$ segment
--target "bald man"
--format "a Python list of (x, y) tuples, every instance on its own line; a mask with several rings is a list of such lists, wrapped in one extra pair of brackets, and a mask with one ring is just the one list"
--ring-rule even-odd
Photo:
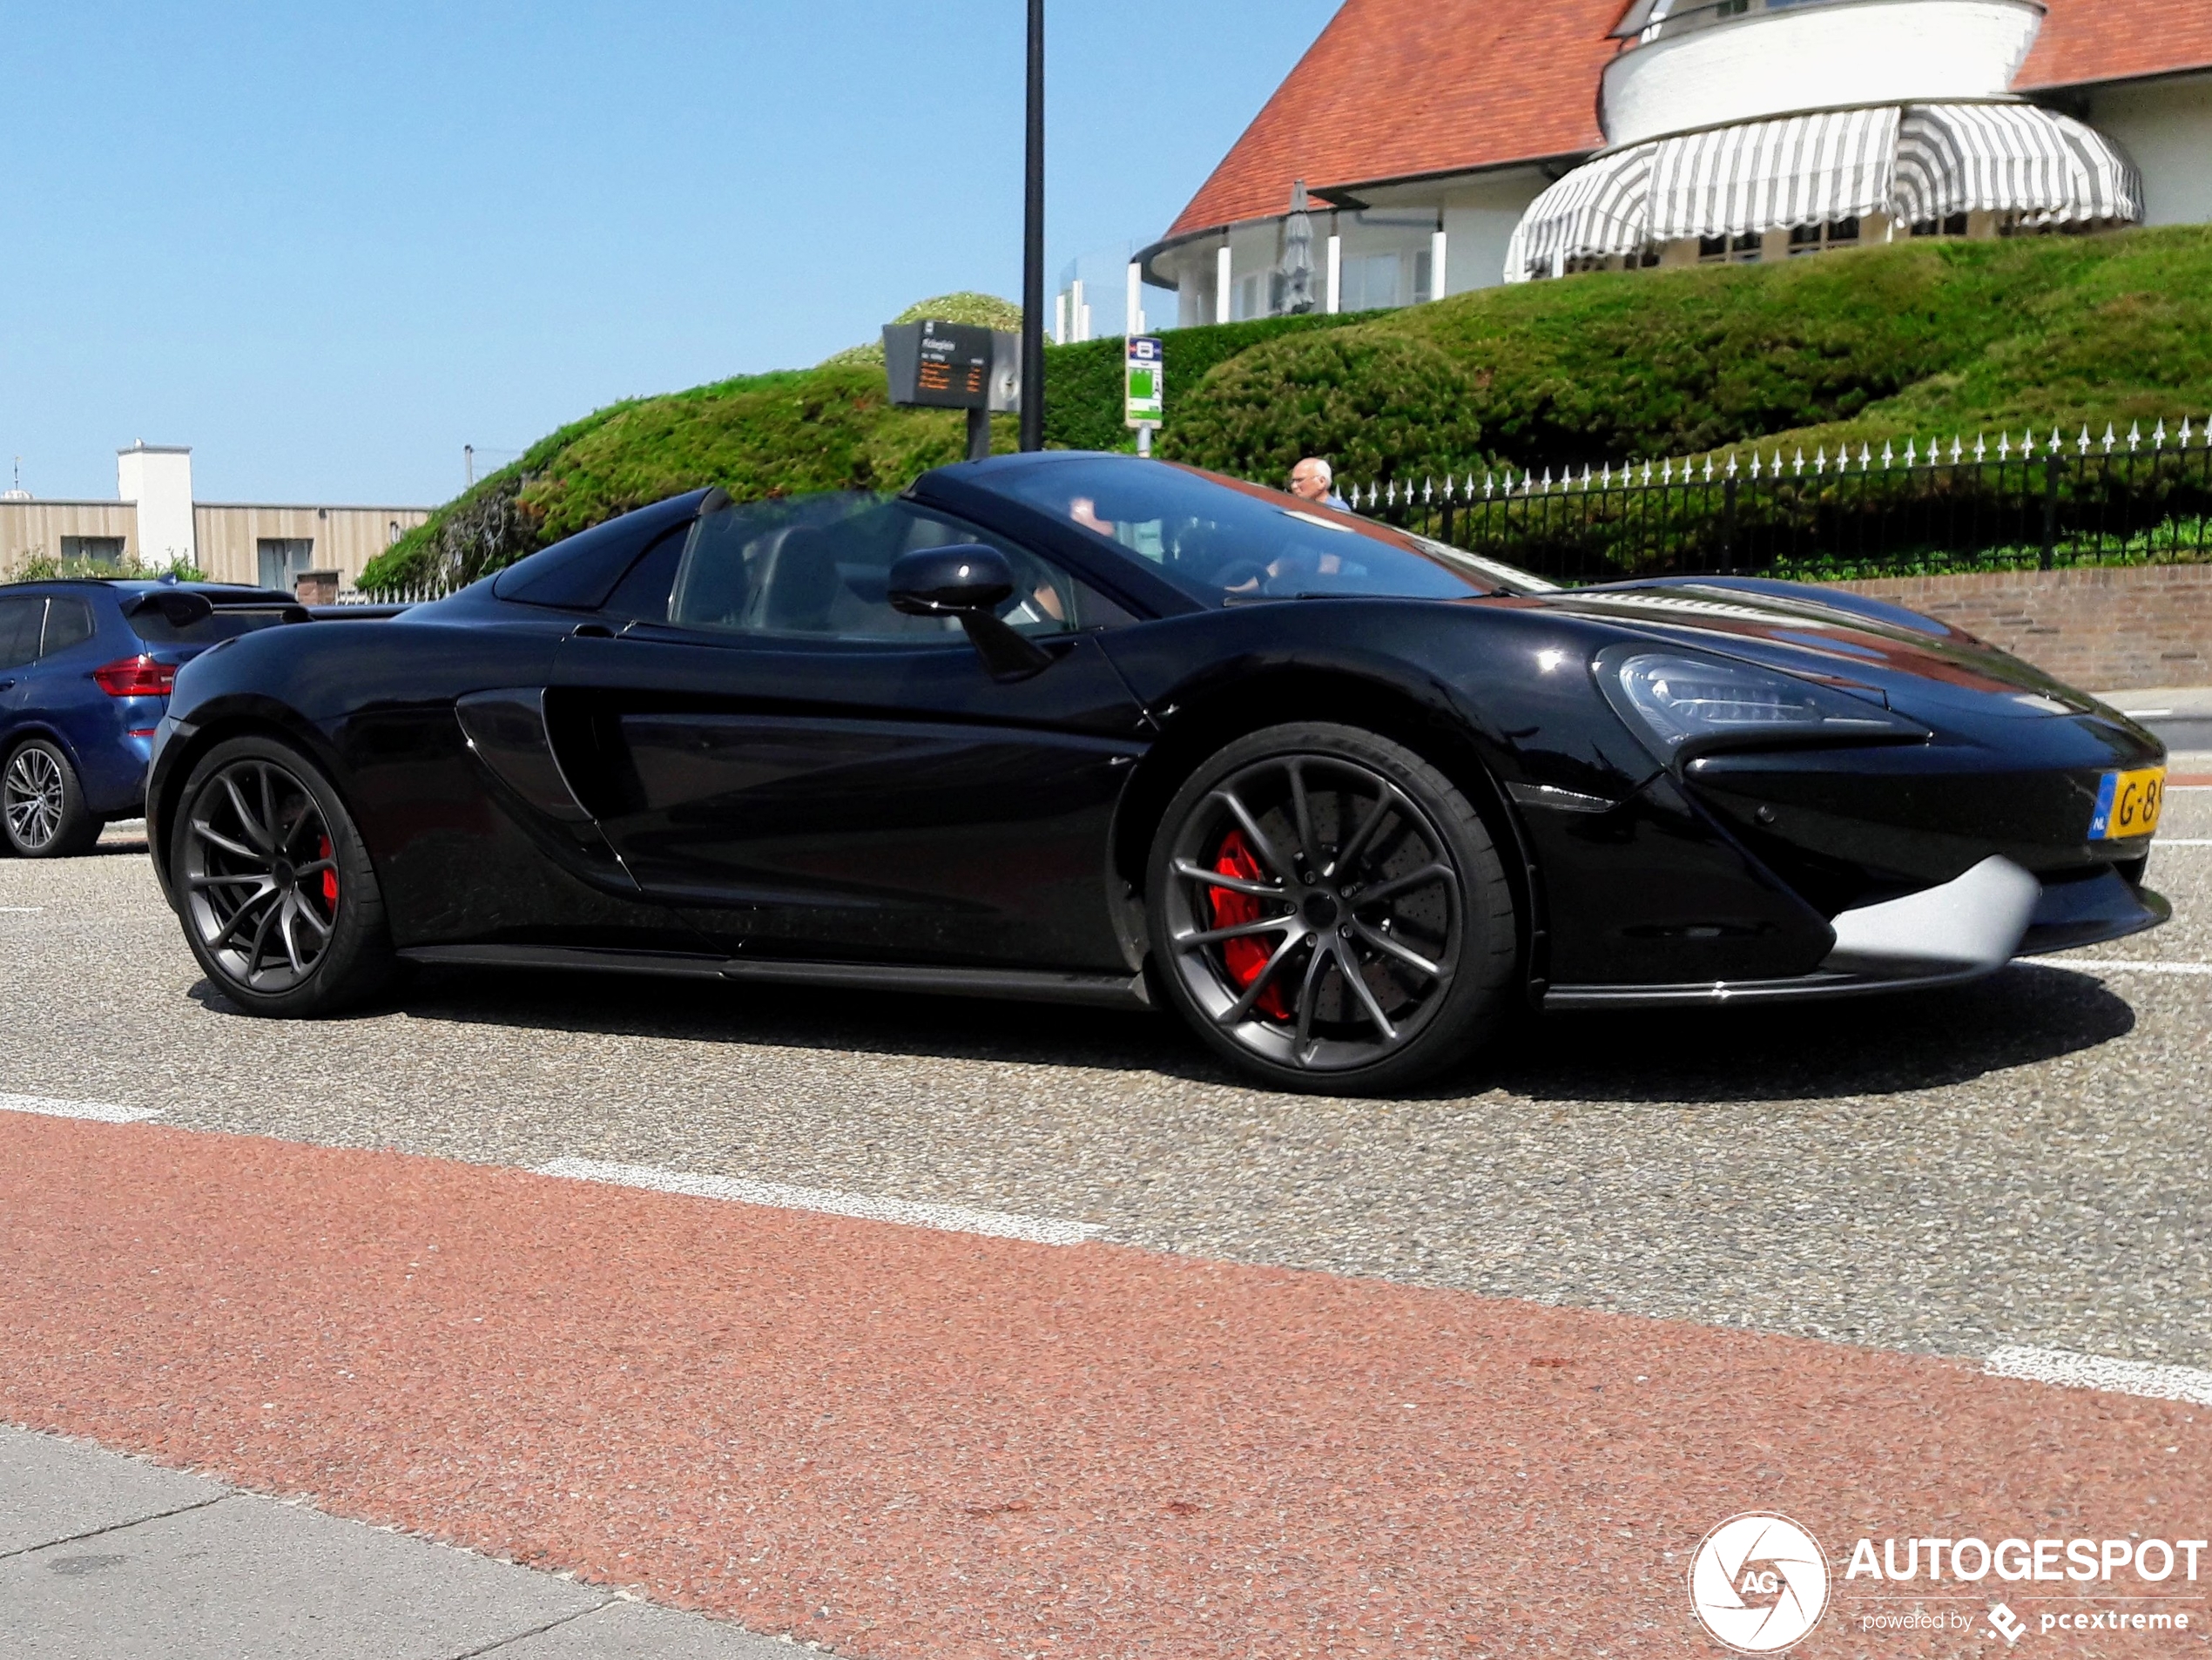
[(1332, 470), (1327, 460), (1316, 456), (1309, 456), (1298, 462), (1290, 475), (1290, 489), (1292, 494), (1305, 501), (1340, 510), (1349, 510), (1346, 503), (1332, 490)]

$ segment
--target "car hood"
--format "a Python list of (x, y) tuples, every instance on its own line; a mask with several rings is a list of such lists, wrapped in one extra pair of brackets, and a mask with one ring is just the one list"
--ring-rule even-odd
[(2116, 712), (2002, 651), (1939, 621), (1844, 590), (1749, 578), (1665, 578), (1581, 589), (1541, 597), (1545, 607), (1620, 625), (1654, 638), (1723, 653), (1791, 672), (1879, 692), (1890, 707), (1910, 717), (1935, 719), (1948, 712), (2020, 719), (2089, 715), (2134, 727)]

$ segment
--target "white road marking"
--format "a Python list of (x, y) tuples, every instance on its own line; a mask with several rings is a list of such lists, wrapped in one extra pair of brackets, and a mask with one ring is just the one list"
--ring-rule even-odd
[(792, 1209), (1050, 1245), (1078, 1245), (1104, 1231), (1096, 1225), (972, 1209), (954, 1205), (876, 1198), (829, 1190), (703, 1174), (693, 1174), (586, 1158), (564, 1157), (535, 1167), (537, 1174), (778, 1208)]
[(2212, 963), (2072, 958), (2054, 956), (2025, 956), (2015, 960), (2034, 965), (2093, 971), (2128, 972), (2189, 975), (2212, 975)]
[(0, 914), (42, 914), (45, 908), (39, 906), (0, 906)]
[(2159, 1399), (2212, 1405), (2212, 1372), (2187, 1366), (2135, 1362), (2052, 1348), (2016, 1346), (2000, 1348), (1988, 1357), (1985, 1375), (2025, 1380)]
[(142, 1122), (161, 1117), (159, 1110), (117, 1105), (111, 1103), (0, 1093), (0, 1110), (118, 1124)]
[(2175, 712), (2169, 708), (2121, 710), (2121, 713), (2132, 719), (2144, 719), (2172, 716)]

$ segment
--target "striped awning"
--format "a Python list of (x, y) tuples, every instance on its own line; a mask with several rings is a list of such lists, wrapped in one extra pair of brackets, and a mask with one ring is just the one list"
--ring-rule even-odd
[(1811, 112), (1654, 140), (1598, 157), (1552, 185), (1527, 208), (1507, 247), (1506, 280), (1559, 273), (1577, 261), (1629, 254), (1683, 239), (1741, 235), (1883, 213), (1902, 225), (1981, 209), (2012, 214), (2028, 225), (2138, 219), (2142, 211), (2140, 178), (2118, 147), (2078, 121), (2027, 104), (1913, 105)]
[(1652, 241), (1728, 235), (1852, 218), (1887, 208), (1899, 125), (1897, 107), (1814, 113), (1723, 127), (1655, 142), (1648, 234)]
[(1508, 245), (1507, 267), (1509, 281), (1536, 273), (1554, 274), (1569, 261), (1588, 257), (1606, 257), (1635, 252), (1649, 243), (1649, 203), (1653, 147), (1647, 144), (1603, 156), (1570, 172), (1548, 187), (1526, 212)]
[(2048, 110), (2025, 105), (1949, 105), (1908, 107), (1898, 131), (1894, 188), (1897, 217), (1907, 223), (1939, 219), (1963, 212), (1990, 210), (2015, 213), (2031, 226), (2110, 220), (2135, 221), (2142, 217), (2142, 183), (2132, 162), (2114, 144), (2080, 122)]

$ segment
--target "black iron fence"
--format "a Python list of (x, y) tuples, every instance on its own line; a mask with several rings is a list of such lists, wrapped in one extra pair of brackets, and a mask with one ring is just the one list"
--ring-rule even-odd
[(2200, 428), (2185, 420), (2176, 434), (2159, 422), (2152, 432), (2060, 434), (1937, 441), (1788, 453), (1764, 446), (1695, 459), (1523, 473), (1353, 485), (1345, 494), (1357, 511), (1560, 581), (1581, 583), (1658, 574), (1744, 574), (1812, 580), (2092, 564), (2201, 562), (2212, 558), (2212, 420)]

